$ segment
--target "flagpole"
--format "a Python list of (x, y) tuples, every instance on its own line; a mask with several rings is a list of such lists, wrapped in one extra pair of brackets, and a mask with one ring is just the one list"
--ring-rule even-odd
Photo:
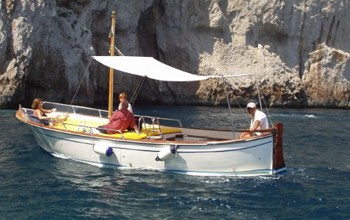
[[(110, 118), (113, 112), (113, 86), (114, 80), (113, 78), (114, 72), (113, 68), (110, 68), (109, 75), (109, 90), (108, 109), (108, 117)], [(115, 40), (115, 11), (112, 11), (111, 19), (112, 19), (111, 26), (110, 35), (109, 33), (110, 41), (110, 56), (114, 56)]]

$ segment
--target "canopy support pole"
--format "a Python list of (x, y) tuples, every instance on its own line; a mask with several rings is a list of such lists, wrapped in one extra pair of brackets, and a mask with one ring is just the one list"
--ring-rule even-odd
[[(109, 75), (109, 89), (108, 108), (108, 118), (110, 118), (113, 112), (113, 88), (114, 80), (113, 78), (114, 72), (113, 68), (110, 68)], [(114, 56), (115, 46), (115, 11), (112, 11), (112, 15), (111, 16), (112, 22), (111, 29), (109, 35), (111, 43), (110, 48), (110, 56)]]

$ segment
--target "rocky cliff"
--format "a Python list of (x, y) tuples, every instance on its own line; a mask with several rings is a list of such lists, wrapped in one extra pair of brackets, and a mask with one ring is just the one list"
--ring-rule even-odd
[[(249, 73), (250, 77), (229, 78), (225, 81), (219, 80), (211, 80), (194, 83), (167, 83), (146, 79), (142, 92), (138, 94), (136, 102), (179, 104), (198, 104), (209, 105), (225, 103), (227, 94), (233, 104), (242, 104), (249, 100), (257, 100), (257, 86), (268, 106), (318, 107), (350, 107), (350, 77), (349, 56), (350, 46), (348, 38), (350, 30), (349, 16), (350, 3), (346, 0), (299, 0), (291, 1), (269, 0), (110, 0), (93, 1), (89, 0), (39, 0), (35, 1), (23, 0), (0, 0), (0, 108), (14, 107), (20, 103), (29, 104), (34, 97), (41, 97), (46, 100), (77, 104), (98, 105), (107, 105), (108, 70), (90, 59), (92, 55), (108, 55), (111, 12), (116, 11), (116, 46), (125, 55), (151, 56), (171, 66), (199, 75)], [(138, 77), (115, 73), (115, 94), (125, 90), (132, 96), (141, 79)]]

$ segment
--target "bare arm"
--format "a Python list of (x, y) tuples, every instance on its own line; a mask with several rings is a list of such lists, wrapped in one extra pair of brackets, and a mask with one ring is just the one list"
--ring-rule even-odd
[(250, 127), (250, 131), (253, 132), (260, 126), (261, 122), (258, 120), (256, 120), (253, 125), (251, 129)]
[(47, 109), (43, 109), (42, 107), (41, 111), (45, 113), (51, 113), (56, 111), (56, 109), (54, 108), (49, 110)]
[(37, 118), (42, 119), (48, 119), (51, 117), (45, 116), (43, 116), (42, 111), (38, 109), (34, 111), (34, 114)]

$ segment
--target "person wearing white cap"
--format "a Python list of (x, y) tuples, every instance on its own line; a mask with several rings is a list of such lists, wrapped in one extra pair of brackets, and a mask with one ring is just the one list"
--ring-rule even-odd
[(256, 135), (258, 136), (264, 134), (260, 132), (254, 132), (257, 130), (267, 129), (269, 126), (266, 114), (261, 111), (257, 109), (256, 104), (252, 102), (249, 102), (246, 107), (246, 108), (248, 112), (251, 117), (251, 124), (249, 130), (251, 131), (247, 132), (244, 132), (240, 134), (240, 138), (250, 137)]

